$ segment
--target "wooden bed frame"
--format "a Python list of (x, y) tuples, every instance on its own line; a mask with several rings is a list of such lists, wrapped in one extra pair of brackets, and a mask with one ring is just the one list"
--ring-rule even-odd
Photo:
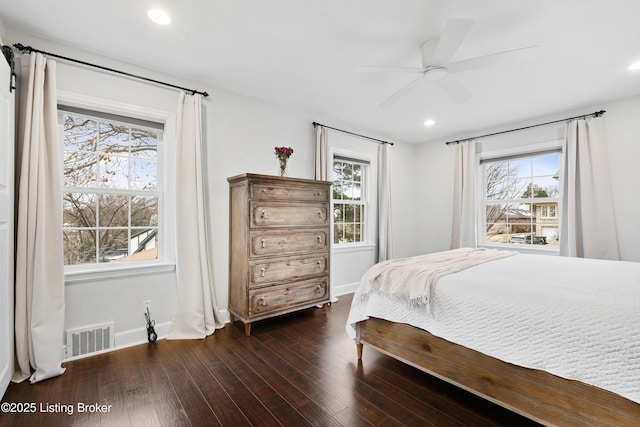
[(504, 362), (484, 354), (450, 342), (407, 324), (397, 323), (375, 318), (356, 323), (356, 339), (358, 359), (362, 360), (362, 345), (366, 344), (379, 351), (453, 384), (544, 425), (579, 426), (640, 426), (640, 405), (616, 394), (581, 382), (561, 378), (544, 371), (524, 368)]

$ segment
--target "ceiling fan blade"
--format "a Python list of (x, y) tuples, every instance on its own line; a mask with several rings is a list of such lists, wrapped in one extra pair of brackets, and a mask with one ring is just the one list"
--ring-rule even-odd
[(436, 82), (455, 103), (460, 104), (465, 102), (472, 98), (471, 92), (459, 81), (452, 75), (448, 75), (443, 79)]
[(377, 72), (386, 73), (390, 72), (397, 73), (422, 74), (425, 70), (423, 68), (413, 67), (391, 66), (380, 66), (366, 65), (362, 65), (357, 67), (356, 71), (361, 72)]
[(399, 99), (403, 96), (408, 93), (412, 90), (423, 80), (423, 76), (421, 76), (413, 80), (393, 94), (379, 105), (379, 107), (388, 107), (392, 105)]
[(433, 65), (437, 65), (446, 66), (453, 57), (460, 46), (470, 31), (475, 21), (471, 19), (452, 19), (446, 22), (443, 34), (440, 38), (433, 57)]
[(453, 73), (486, 67), (507, 61), (527, 59), (532, 59), (537, 50), (538, 46), (531, 46), (522, 48), (506, 51), (454, 62), (447, 65), (447, 70)]

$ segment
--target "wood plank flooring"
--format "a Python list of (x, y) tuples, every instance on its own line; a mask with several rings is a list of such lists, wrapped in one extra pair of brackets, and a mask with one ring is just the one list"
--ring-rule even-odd
[(346, 295), (330, 307), (325, 317), (322, 310), (315, 308), (256, 323), (252, 326), (252, 337), (245, 337), (242, 324), (229, 325), (204, 340), (160, 341), (66, 363), (65, 375), (36, 384), (11, 384), (1, 402), (36, 403), (36, 413), (0, 413), (0, 426), (251, 426), (527, 426), (535, 424), (517, 415), (366, 347), (361, 365), (357, 363), (355, 346), (344, 330), (352, 295)]

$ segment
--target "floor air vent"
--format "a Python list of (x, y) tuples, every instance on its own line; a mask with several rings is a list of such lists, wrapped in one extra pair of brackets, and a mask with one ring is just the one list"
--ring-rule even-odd
[(115, 344), (114, 339), (114, 322), (82, 328), (67, 330), (67, 358), (76, 357), (114, 348)]

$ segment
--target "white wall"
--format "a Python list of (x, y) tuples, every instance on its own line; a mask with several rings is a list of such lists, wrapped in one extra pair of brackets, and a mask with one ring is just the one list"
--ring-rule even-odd
[[(295, 151), (288, 164), (289, 176), (313, 179), (315, 132), (311, 122), (316, 121), (338, 126), (329, 119), (279, 106), (197, 83), (189, 82), (98, 56), (49, 41), (18, 34), (9, 34), (10, 43), (20, 42), (45, 50), (208, 92), (212, 95), (204, 100), (206, 152), (212, 225), (214, 284), (219, 306), (226, 316), (228, 293), (228, 177), (243, 173), (278, 174), (278, 163), (274, 153), (274, 146), (291, 146)], [(115, 321), (117, 347), (146, 341), (145, 320), (142, 314), (142, 300), (152, 300), (152, 314), (161, 337), (166, 334), (175, 298), (175, 271), (87, 282), (73, 282), (66, 285), (66, 329)], [(58, 90), (171, 112), (177, 111), (178, 92), (58, 61)], [(415, 254), (415, 201), (413, 172), (415, 146), (396, 144), (392, 149), (394, 246), (396, 255), (407, 256)], [(332, 282), (336, 289), (349, 290), (344, 286), (358, 281), (361, 274), (373, 261), (373, 250), (333, 255)], [(377, 144), (370, 142), (346, 142), (335, 137), (335, 141), (345, 147), (355, 144), (371, 151), (374, 160)]]
[[(460, 138), (469, 137), (551, 121), (593, 112), (602, 109), (606, 110), (605, 119), (606, 136), (611, 174), (612, 188), (621, 260), (640, 262), (640, 228), (637, 224), (637, 220), (640, 216), (640, 198), (637, 197), (640, 180), (640, 169), (637, 164), (640, 157), (640, 135), (635, 128), (640, 118), (640, 97), (632, 97), (565, 112), (520, 123), (512, 123), (499, 128), (480, 130), (471, 135), (461, 135)], [(420, 165), (419, 174), (421, 183), (419, 209), (425, 215), (421, 224), (420, 234), (422, 238), (420, 251), (425, 253), (449, 249), (451, 234), (451, 219), (453, 179), (453, 147), (444, 145), (444, 140), (422, 144), (417, 149), (417, 158)], [(563, 123), (556, 124), (482, 139), (482, 150), (490, 150), (555, 140), (563, 138)]]

